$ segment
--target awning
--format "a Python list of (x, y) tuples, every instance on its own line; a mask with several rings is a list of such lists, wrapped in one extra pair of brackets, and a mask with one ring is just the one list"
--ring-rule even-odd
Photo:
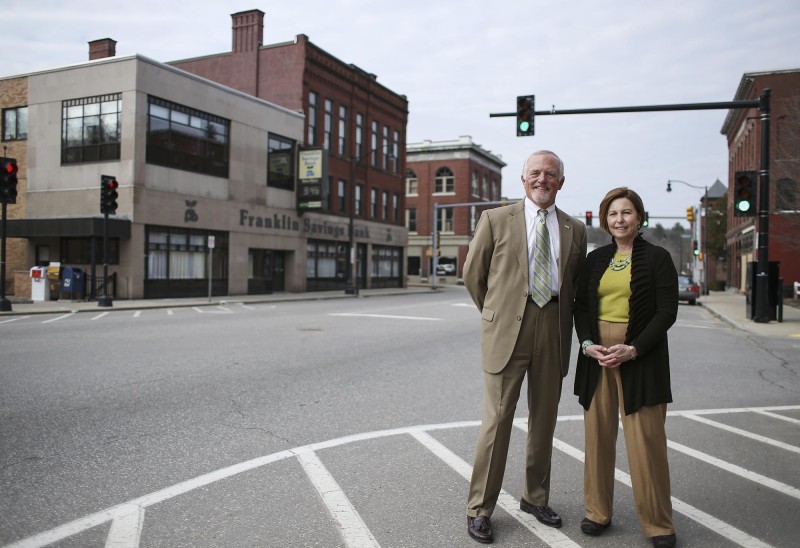
[[(35, 219), (7, 219), (7, 236), (18, 238), (53, 237), (103, 237), (104, 217), (89, 217), (87, 218), (57, 218)], [(131, 220), (125, 219), (109, 218), (107, 222), (108, 236), (113, 238), (130, 239), (131, 231)]]

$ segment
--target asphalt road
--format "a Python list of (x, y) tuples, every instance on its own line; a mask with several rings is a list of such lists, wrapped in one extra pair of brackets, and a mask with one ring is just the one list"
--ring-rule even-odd
[[(479, 315), (461, 287), (403, 296), (156, 310), (40, 315), (0, 321), (0, 545), (86, 547), (325, 546), (477, 546), (465, 532), (466, 489), (480, 414), (482, 382), (479, 361)], [(795, 520), (800, 513), (800, 372), (796, 340), (761, 337), (738, 330), (698, 307), (682, 306), (671, 334), (673, 393), (668, 429), (676, 526), (681, 546), (795, 546)], [(517, 508), (521, 490), (525, 414), (523, 402), (507, 468), (504, 494), (493, 519), (497, 546), (649, 546), (638, 527), (629, 486), (623, 436), (620, 432), (614, 524), (601, 538), (587, 538), (578, 530), (582, 512), (582, 413), (572, 392), (572, 375), (565, 379), (554, 455), (551, 503), (566, 521), (561, 531), (544, 528)]]

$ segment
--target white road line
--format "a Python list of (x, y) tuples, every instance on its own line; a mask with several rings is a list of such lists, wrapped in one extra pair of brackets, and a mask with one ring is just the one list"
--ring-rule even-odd
[(167, 309), (167, 315), (173, 315), (174, 313), (173, 309)]
[(240, 307), (250, 310), (255, 310), (256, 308), (252, 306), (247, 305), (243, 303), (238, 303)]
[(390, 319), (411, 320), (434, 321), (443, 321), (443, 318), (409, 316), (389, 315), (359, 313), (358, 313), (331, 313), (330, 316), (349, 317), (360, 317), (375, 318)]
[(757, 410), (756, 413), (764, 415), (769, 417), (778, 419), (790, 422), (796, 424), (800, 424), (800, 420), (790, 417), (771, 412), (761, 410)]
[[(731, 525), (716, 518), (672, 496), (671, 499), (673, 509), (735, 543), (747, 548), (766, 548), (770, 546)], [(554, 447), (580, 461), (584, 462), (585, 452), (554, 438)], [(629, 474), (615, 468), (615, 479), (631, 488), (631, 480)], [(516, 426), (527, 433), (527, 418), (523, 422), (514, 421)]]
[(229, 314), (233, 312), (228, 309), (221, 306), (216, 306), (217, 310), (207, 310), (200, 307), (193, 307), (193, 309), (199, 313), (223, 314)]
[[(519, 510), (519, 501), (502, 489), (497, 504), (521, 523), (549, 546), (554, 547), (578, 547), (579, 545), (557, 529), (545, 526), (539, 522), (531, 515)], [(472, 467), (466, 462), (430, 435), (422, 431), (409, 432), (416, 439), (466, 480), (470, 481), (472, 473)]]
[(777, 440), (749, 432), (745, 430), (734, 427), (696, 415), (692, 413), (679, 413), (678, 416), (684, 417), (716, 428), (730, 432), (767, 444), (800, 454), (800, 447), (791, 445)]
[(357, 548), (379, 547), (380, 545), (374, 537), (356, 509), (352, 504), (338, 484), (313, 451), (306, 451), (296, 454), (297, 458), (328, 509), (331, 515), (340, 524), (340, 532), (347, 546)]
[(96, 320), (101, 318), (109, 314), (109, 312), (105, 311), (107, 312), (103, 312), (91, 318), (91, 320)]
[[(354, 434), (295, 448), (252, 459), (196, 477), (104, 510), (74, 520), (62, 525), (26, 538), (9, 545), (4, 548), (40, 548), (64, 539), (113, 520), (121, 512), (132, 506), (148, 507), (247, 471), (259, 468), (308, 451), (318, 451), (351, 443), (404, 434), (480, 426), (480, 421), (464, 421), (458, 422), (421, 425)], [(690, 412), (694, 414), (717, 414), (750, 412), (793, 411), (800, 410), (800, 405), (785, 406), (696, 410)], [(717, 520), (713, 528), (728, 538), (737, 537), (745, 540), (746, 546), (767, 546), (759, 541)], [(583, 415), (560, 416), (557, 421), (583, 421)], [(526, 419), (522, 418), (518, 426), (523, 430), (527, 429)], [(582, 458), (583, 453), (571, 447)], [(54, 321), (72, 314), (48, 320)], [(673, 504), (683, 504), (673, 498)], [(669, 416), (680, 412), (668, 412)], [(710, 521), (716, 519), (709, 516)]]
[(681, 452), (731, 473), (773, 489), (779, 492), (795, 498), (800, 499), (800, 489), (791, 486), (749, 470), (696, 450), (676, 442), (668, 440), (668, 446), (674, 450)]
[(105, 543), (105, 548), (138, 548), (140, 541), (144, 520), (144, 515), (145, 511), (144, 507), (137, 505), (128, 505), (118, 509), (112, 522), (110, 530)]
[(8, 323), (20, 320), (22, 320), (30, 318), (32, 316), (23, 316), (19, 317), (16, 317), (1, 321), (0, 320), (0, 324)]
[(40, 322), (43, 324), (54, 322), (71, 316), (75, 313), (69, 312), (71, 313), (66, 314)]
[(140, 310), (138, 310), (134, 312), (133, 317), (136, 318), (140, 317), (142, 311)]

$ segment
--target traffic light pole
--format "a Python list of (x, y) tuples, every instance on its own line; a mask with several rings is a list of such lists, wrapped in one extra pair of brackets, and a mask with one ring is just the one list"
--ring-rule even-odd
[(98, 307), (113, 307), (112, 297), (109, 296), (108, 291), (108, 231), (107, 229), (108, 213), (104, 213), (103, 232), (103, 296), (98, 298)]
[(0, 228), (2, 232), (0, 236), (2, 239), (0, 251), (0, 311), (4, 312), (8, 312), (12, 311), (11, 303), (6, 297), (6, 256), (7, 212), (7, 204), (5, 198), (2, 201), (2, 219), (0, 223)]
[(756, 305), (753, 320), (760, 323), (766, 323), (770, 321), (768, 294), (769, 289), (768, 280), (769, 265), (768, 258), (769, 203), (769, 141), (771, 110), (771, 89), (764, 89), (760, 97), (759, 108), (761, 115), (761, 145), (759, 183), (758, 261), (756, 280)]
[[(759, 174), (759, 186), (758, 259), (756, 280), (755, 311), (753, 321), (765, 323), (770, 321), (768, 298), (768, 224), (769, 207), (768, 202), (769, 158), (770, 105), (771, 89), (763, 89), (758, 100), (739, 100), (719, 102), (616, 107), (583, 109), (557, 110), (554, 105), (550, 110), (534, 111), (535, 116), (579, 114), (592, 114), (705, 110), (724, 110), (757, 108), (761, 114), (761, 168)], [(489, 117), (518, 117), (518, 112), (490, 113)]]

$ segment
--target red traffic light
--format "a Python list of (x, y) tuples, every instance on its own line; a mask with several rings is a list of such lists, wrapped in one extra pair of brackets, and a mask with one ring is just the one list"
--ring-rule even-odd
[(7, 162), (6, 162), (4, 167), (7, 174), (12, 175), (18, 172), (18, 168), (17, 164), (15, 160), (11, 160)]
[(114, 190), (118, 188), (118, 183), (116, 179), (113, 178), (107, 181), (108, 187), (109, 189)]

